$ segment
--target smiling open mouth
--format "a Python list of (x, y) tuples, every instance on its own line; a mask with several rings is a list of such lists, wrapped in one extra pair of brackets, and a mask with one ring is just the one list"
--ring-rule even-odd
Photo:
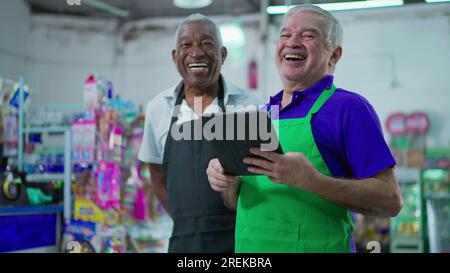
[(191, 63), (187, 65), (189, 69), (196, 70), (198, 70), (203, 69), (208, 67), (208, 64), (204, 62), (199, 62), (195, 63)]
[(284, 57), (286, 60), (291, 61), (302, 61), (306, 59), (307, 58), (303, 55), (295, 54), (285, 54)]

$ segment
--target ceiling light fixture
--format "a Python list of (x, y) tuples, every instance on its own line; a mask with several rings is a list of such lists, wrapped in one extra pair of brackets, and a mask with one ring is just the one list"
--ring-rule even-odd
[(219, 26), (224, 46), (233, 48), (237, 47), (241, 47), (245, 45), (245, 36), (243, 31), (240, 25), (236, 23), (224, 23)]
[[(315, 5), (329, 11), (351, 10), (358, 9), (386, 7), (400, 6), (404, 4), (404, 0), (369, 0), (365, 1), (359, 1), (347, 2), (333, 3), (317, 4), (313, 4)], [(266, 10), (268, 14), (283, 14), (287, 12), (291, 6), (283, 5), (285, 6), (269, 6)]]
[(190, 9), (202, 8), (208, 6), (212, 3), (212, 0), (173, 0), (173, 4), (177, 7), (179, 8)]
[(98, 0), (82, 0), (82, 4), (86, 4), (95, 7), (95, 8), (103, 10), (115, 15), (123, 17), (128, 17), (129, 15), (129, 11), (124, 9), (119, 8), (103, 2)]

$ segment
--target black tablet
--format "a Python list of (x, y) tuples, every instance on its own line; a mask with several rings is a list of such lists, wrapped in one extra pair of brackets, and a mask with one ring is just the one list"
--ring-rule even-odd
[(259, 147), (263, 150), (268, 151), (274, 151), (279, 153), (283, 153), (276, 131), (266, 111), (252, 111), (250, 112), (242, 112), (218, 113), (204, 118), (203, 127), (204, 137), (209, 140), (214, 149), (221, 164), (224, 168), (226, 173), (232, 175), (255, 175), (246, 169), (250, 166), (242, 162), (244, 157), (256, 157), (248, 151), (252, 147)]

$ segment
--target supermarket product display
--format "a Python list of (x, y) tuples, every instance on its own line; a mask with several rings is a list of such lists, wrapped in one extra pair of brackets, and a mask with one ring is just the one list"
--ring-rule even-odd
[(396, 176), (401, 188), (403, 199), (403, 207), (399, 214), (393, 218), (373, 217), (356, 214), (356, 223), (355, 236), (359, 252), (367, 252), (366, 246), (369, 241), (376, 241), (380, 243), (382, 252), (449, 252), (450, 244), (449, 232), (450, 214), (450, 194), (449, 172), (450, 150), (446, 148), (437, 148), (431, 149), (426, 147), (427, 133), (431, 125), (426, 113), (420, 112), (405, 113), (397, 112), (390, 115), (386, 121), (386, 127), (391, 137), (390, 142), (390, 148), (396, 159), (397, 163), (395, 170)]
[(16, 107), (12, 107), (10, 104), (11, 98), (17, 89), (17, 84), (13, 82), (6, 83), (4, 79), (0, 78), (0, 104), (1, 108), (0, 113), (0, 127), (1, 153), (2, 157), (9, 157), (17, 155), (18, 141), (18, 129), (17, 116), (18, 112)]
[[(82, 109), (64, 112), (32, 107), (33, 91), (22, 83), (25, 104), (20, 106), (20, 94), (15, 83), (9, 86), (1, 85), (2, 108), (0, 133), (2, 146), (0, 173), (0, 216), (1, 220), (7, 220), (2, 215), (2, 208), (5, 213), (28, 211), (34, 215), (50, 210), (54, 213), (51, 221), (45, 220), (47, 225), (53, 225), (60, 220), (64, 209), (63, 231), (56, 241), (50, 241), (62, 252), (101, 252), (112, 253), (135, 252), (166, 252), (171, 225), (171, 220), (158, 201), (154, 198), (150, 187), (144, 187), (144, 180), (149, 179), (149, 174), (147, 170), (142, 169), (137, 159), (137, 154), (142, 137), (143, 115), (133, 102), (121, 100), (118, 96), (113, 97), (114, 93), (112, 82), (104, 80), (101, 76), (92, 74), (84, 82)], [(22, 161), (23, 181), (14, 175), (5, 167), (20, 165)], [(9, 246), (1, 251), (21, 250), (18, 242), (5, 242), (0, 231), (0, 241)], [(63, 196), (65, 179), (70, 179), (68, 185), (72, 198)], [(23, 149), (20, 149), (19, 137), (21, 130), (24, 136)], [(19, 232), (10, 225), (12, 229), (3, 231), (18, 233), (14, 238), (20, 238)], [(24, 112), (23, 130), (21, 129), (20, 112)], [(18, 215), (13, 221), (23, 221), (23, 216)], [(31, 246), (45, 246), (37, 243)], [(67, 170), (71, 171), (67, 177)]]
[(396, 171), (396, 175), (399, 182), (403, 198), (403, 206), (398, 216), (391, 220), (391, 225), (390, 242), (391, 252), (424, 252), (426, 247), (426, 242), (425, 228), (423, 224), (424, 210), (422, 201), (423, 194), (421, 185), (422, 183), (420, 175), (421, 170), (416, 168), (406, 168), (398, 167)]
[[(106, 81), (95, 75), (89, 75), (85, 82), (84, 93), (84, 108), (83, 116), (72, 122), (72, 160), (76, 174), (76, 179), (72, 186), (75, 198), (73, 220), (67, 226), (67, 230), (76, 229), (77, 225), (84, 223), (90, 223), (98, 226), (91, 228), (93, 234), (100, 238), (100, 247), (94, 248), (96, 252), (120, 253), (129, 251), (144, 252), (152, 251), (157, 252), (164, 252), (167, 246), (168, 234), (159, 237), (149, 236), (144, 238), (141, 234), (140, 229), (150, 230), (157, 229), (157, 221), (165, 216), (165, 211), (154, 208), (159, 205), (154, 199), (148, 200), (149, 194), (145, 194), (143, 180), (149, 178), (148, 173), (142, 170), (137, 158), (137, 153), (142, 135), (143, 116), (139, 114), (136, 106), (132, 102), (122, 100), (117, 97), (113, 98), (113, 87), (111, 81)], [(84, 241), (91, 241), (93, 236), (87, 236)], [(81, 240), (82, 234), (78, 234), (77, 240)], [(62, 245), (67, 245), (67, 235), (65, 241)]]
[(450, 253), (450, 174), (449, 170), (450, 154), (450, 150), (441, 149), (427, 150), (425, 161), (425, 168), (422, 174), (424, 192), (426, 209), (426, 223), (429, 247), (429, 252)]
[(390, 238), (390, 252), (423, 252), (427, 250), (425, 226), (424, 223), (425, 216), (423, 199), (423, 191), (421, 173), (424, 166), (424, 162), (426, 147), (426, 134), (430, 125), (429, 120), (425, 113), (420, 112), (407, 113), (393, 113), (387, 120), (386, 125), (387, 129), (391, 136), (390, 146), (397, 160), (396, 175), (402, 192), (403, 200), (403, 205), (402, 209), (397, 217), (391, 219)]

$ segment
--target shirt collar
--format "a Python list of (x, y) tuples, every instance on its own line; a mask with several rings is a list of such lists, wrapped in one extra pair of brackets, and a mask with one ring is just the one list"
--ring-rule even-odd
[[(323, 90), (330, 88), (332, 87), (334, 77), (331, 75), (327, 75), (313, 85), (308, 88), (301, 91), (299, 90), (293, 92), (294, 94), (298, 94), (305, 97), (316, 100), (319, 97)], [(280, 90), (276, 95), (270, 97), (270, 105), (279, 105), (281, 102), (284, 90)]]
[(294, 93), (302, 94), (304, 96), (308, 98), (316, 100), (319, 97), (323, 90), (327, 89), (332, 87), (333, 81), (333, 76), (331, 75), (327, 75), (324, 77), (319, 81), (310, 87), (301, 91), (294, 91)]
[[(220, 75), (218, 79), (222, 81), (222, 85), (224, 89), (224, 104), (226, 105), (230, 96), (237, 96), (241, 94), (241, 92), (239, 89), (228, 86), (222, 75)], [(183, 81), (181, 81), (181, 82), (166, 91), (163, 96), (168, 99), (172, 100), (176, 100), (177, 97), (183, 86)]]

